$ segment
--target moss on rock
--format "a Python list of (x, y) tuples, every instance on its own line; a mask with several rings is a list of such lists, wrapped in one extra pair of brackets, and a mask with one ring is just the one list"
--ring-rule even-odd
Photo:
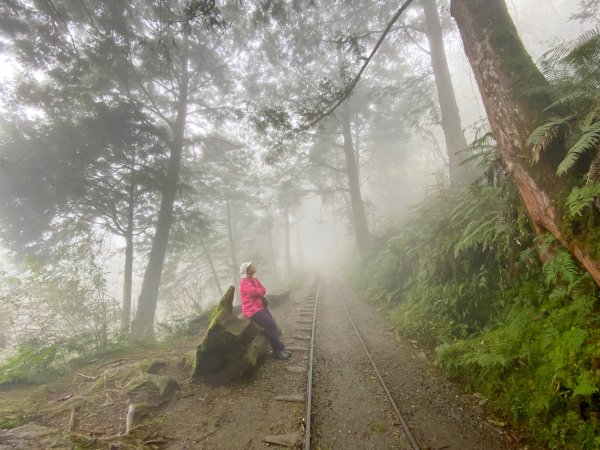
[(233, 306), (234, 288), (232, 285), (222, 298), (213, 313), (211, 322), (202, 340), (197, 348), (194, 363), (192, 369), (192, 378), (198, 380), (200, 379), (217, 383), (224, 383), (252, 372), (265, 354), (267, 349), (266, 342), (259, 329), (248, 319), (240, 319), (233, 315)]

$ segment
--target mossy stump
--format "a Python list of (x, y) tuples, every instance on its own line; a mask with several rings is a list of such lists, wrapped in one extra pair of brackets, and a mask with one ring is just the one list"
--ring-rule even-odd
[(260, 362), (267, 353), (268, 344), (259, 327), (255, 326), (248, 318), (239, 319), (233, 313), (234, 286), (230, 286), (215, 309), (213, 313), (211, 322), (200, 344), (198, 345), (192, 370), (192, 379), (215, 383), (226, 383), (253, 373)]

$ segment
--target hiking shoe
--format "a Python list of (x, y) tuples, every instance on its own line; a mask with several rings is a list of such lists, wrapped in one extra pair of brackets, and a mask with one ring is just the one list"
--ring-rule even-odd
[(282, 350), (290, 355), (292, 355), (292, 352), (286, 348), (285, 348)]
[(281, 352), (275, 353), (275, 357), (278, 359), (280, 359), (285, 360), (289, 358), (290, 354), (282, 350)]

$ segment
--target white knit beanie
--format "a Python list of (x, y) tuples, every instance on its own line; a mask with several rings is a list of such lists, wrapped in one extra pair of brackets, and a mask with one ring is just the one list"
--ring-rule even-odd
[(248, 261), (250, 262), (245, 262), (241, 264), (240, 269), (240, 274), (242, 278), (246, 278), (247, 276), (247, 272), (246, 274), (247, 268), (254, 262), (252, 261)]

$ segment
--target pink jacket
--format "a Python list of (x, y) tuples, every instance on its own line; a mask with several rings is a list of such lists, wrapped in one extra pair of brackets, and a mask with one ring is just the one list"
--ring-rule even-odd
[(266, 289), (257, 278), (242, 278), (240, 282), (240, 297), (243, 315), (247, 317), (251, 317), (257, 312), (263, 309), (262, 299), (266, 294)]

